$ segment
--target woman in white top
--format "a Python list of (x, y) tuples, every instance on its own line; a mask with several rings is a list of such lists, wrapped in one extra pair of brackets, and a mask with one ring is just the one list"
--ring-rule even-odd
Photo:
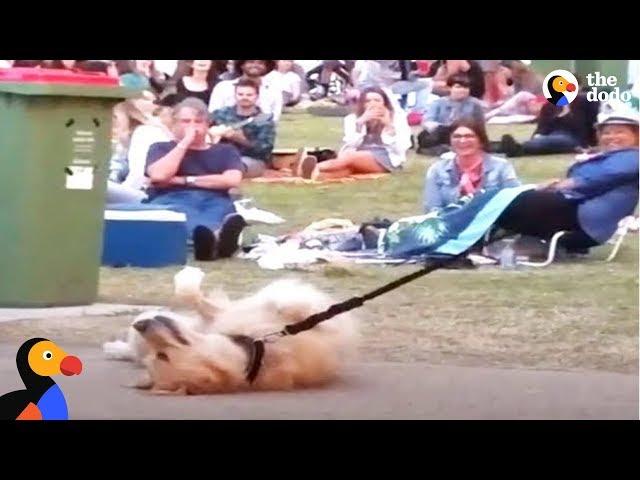
[(171, 140), (173, 136), (171, 130), (172, 116), (170, 107), (158, 107), (150, 118), (134, 106), (132, 100), (120, 103), (114, 109), (113, 135), (114, 145), (114, 154), (111, 160), (110, 172), (107, 191), (107, 204), (139, 202), (146, 198), (147, 179), (145, 173), (148, 150), (152, 144)]
[(406, 160), (406, 153), (411, 145), (411, 133), (403, 111), (395, 111), (389, 98), (382, 88), (372, 87), (362, 91), (357, 104), (356, 112), (344, 118), (344, 145), (336, 159), (314, 164), (314, 157), (306, 157), (301, 164), (301, 175), (306, 178), (318, 179), (339, 178), (355, 174), (378, 173), (391, 173), (400, 169)]
[(283, 105), (288, 107), (296, 105), (300, 100), (302, 89), (302, 79), (298, 74), (293, 71), (294, 63), (292, 60), (276, 60), (276, 69), (265, 75), (263, 80), (266, 84), (273, 85), (276, 89), (280, 91), (283, 97)]

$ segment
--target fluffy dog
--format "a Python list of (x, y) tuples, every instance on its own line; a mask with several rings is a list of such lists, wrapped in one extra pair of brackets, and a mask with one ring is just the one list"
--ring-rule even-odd
[[(249, 297), (231, 302), (221, 291), (205, 298), (198, 288), (189, 292), (182, 291), (178, 296), (192, 305), (200, 313), (197, 318), (177, 314), (170, 311), (150, 311), (138, 316), (130, 326), (127, 342), (113, 342), (103, 345), (108, 357), (139, 361), (147, 368), (148, 378), (137, 386), (150, 389), (152, 393), (203, 394), (231, 392), (249, 389), (272, 390), (286, 390), (301, 387), (321, 385), (336, 377), (345, 359), (352, 358), (357, 342), (357, 328), (355, 319), (351, 314), (345, 313), (321, 323), (312, 329), (292, 336), (286, 336), (265, 344), (265, 353), (259, 374), (252, 384), (247, 381), (246, 372), (250, 359), (250, 340), (281, 330), (284, 326), (303, 320), (312, 314), (323, 311), (334, 303), (328, 296), (311, 285), (295, 280), (277, 280)], [(176, 283), (176, 291), (181, 290)]]

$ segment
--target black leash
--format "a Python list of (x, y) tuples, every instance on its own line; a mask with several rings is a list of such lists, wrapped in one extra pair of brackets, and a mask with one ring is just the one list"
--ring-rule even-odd
[(265, 342), (289, 335), (294, 335), (312, 328), (322, 322), (330, 319), (340, 314), (362, 306), (365, 302), (388, 292), (452, 263), (462, 257), (459, 255), (454, 257), (435, 261), (422, 269), (400, 278), (362, 296), (353, 297), (345, 301), (331, 306), (327, 310), (312, 315), (302, 321), (286, 326), (280, 331), (269, 334), (259, 339), (254, 339), (251, 347), (248, 351), (250, 359), (246, 371), (246, 377), (249, 383), (253, 383), (260, 370), (265, 350)]

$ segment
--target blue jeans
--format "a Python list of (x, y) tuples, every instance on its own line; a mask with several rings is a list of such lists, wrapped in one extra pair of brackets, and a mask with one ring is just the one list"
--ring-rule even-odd
[(235, 212), (235, 207), (230, 197), (225, 193), (197, 189), (181, 190), (162, 193), (153, 197), (148, 203), (156, 205), (166, 205), (168, 209), (186, 214), (187, 219), (186, 223), (188, 234), (191, 238), (194, 229), (198, 226), (204, 226), (214, 231), (218, 229), (226, 215)]
[(527, 141), (522, 144), (524, 154), (527, 155), (565, 153), (572, 153), (579, 145), (578, 141), (575, 138), (568, 134), (563, 132), (553, 132), (550, 134), (537, 136)]

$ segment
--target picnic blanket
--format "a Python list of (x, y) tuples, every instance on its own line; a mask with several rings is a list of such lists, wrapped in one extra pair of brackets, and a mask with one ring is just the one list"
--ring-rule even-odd
[(343, 178), (320, 180), (322, 181), (301, 178), (295, 171), (295, 166), (304, 156), (311, 155), (317, 157), (319, 162), (335, 157), (338, 153), (328, 146), (317, 146), (313, 148), (308, 147), (300, 148), (282, 148), (274, 149), (272, 157), (272, 168), (267, 169), (262, 176), (255, 178), (244, 180), (255, 183), (273, 183), (306, 184), (319, 185), (327, 183), (349, 183), (360, 180), (370, 180), (389, 177), (388, 173), (360, 174), (355, 174)]
[[(421, 262), (429, 258), (440, 258), (454, 256), (466, 252), (482, 238), (512, 201), (525, 191), (532, 189), (536, 185), (526, 185), (518, 187), (501, 189), (482, 190), (474, 195), (463, 197), (457, 202), (424, 215), (403, 218), (391, 224), (378, 240), (378, 249), (366, 248), (359, 226), (347, 219), (326, 219), (313, 223), (301, 231), (280, 237), (259, 235), (259, 241), (247, 251), (240, 254), (241, 258), (257, 261), (260, 267), (265, 269), (302, 268), (317, 263), (346, 264), (350, 263), (369, 264), (393, 264)], [(469, 258), (475, 264), (496, 263), (492, 260), (476, 255), (474, 259)]]
[(389, 177), (388, 173), (360, 174), (356, 174), (341, 178), (321, 180), (322, 181), (305, 179), (294, 175), (290, 169), (280, 170), (274, 170), (268, 169), (262, 177), (260, 177), (249, 179), (250, 182), (257, 183), (277, 183), (300, 184), (311, 184), (316, 185), (330, 183), (349, 183), (361, 180), (371, 180)]
[(352, 263), (402, 263), (406, 260), (394, 260), (386, 261), (383, 254), (375, 249), (366, 250), (364, 240), (360, 232), (360, 226), (348, 219), (340, 218), (327, 218), (312, 223), (302, 230), (278, 237), (258, 234), (258, 241), (249, 247), (249, 250), (238, 254), (240, 258), (257, 261), (260, 268), (274, 270), (288, 268), (304, 268), (317, 263), (345, 264)]
[(424, 215), (400, 219), (390, 226), (383, 239), (384, 253), (388, 256), (396, 258), (427, 257), (437, 257), (458, 255), (466, 251), (482, 238), (512, 201), (525, 191), (535, 188), (535, 185), (525, 185), (519, 187), (500, 189), (483, 190), (472, 196), (464, 196), (457, 202)]

